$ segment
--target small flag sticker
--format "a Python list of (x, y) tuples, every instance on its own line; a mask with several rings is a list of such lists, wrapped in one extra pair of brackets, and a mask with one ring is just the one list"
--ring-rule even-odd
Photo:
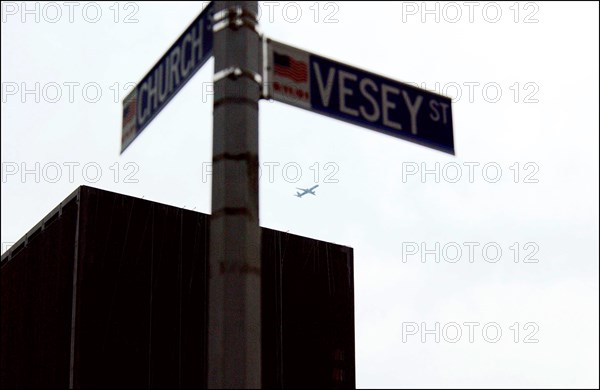
[(278, 53), (274, 51), (273, 53), (274, 71), (276, 75), (290, 79), (295, 82), (306, 82), (308, 79), (308, 68), (306, 63), (293, 59), (291, 56)]

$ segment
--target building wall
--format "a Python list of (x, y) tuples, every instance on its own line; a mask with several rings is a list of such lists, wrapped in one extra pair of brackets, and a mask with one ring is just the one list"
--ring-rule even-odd
[(72, 307), (73, 273), (74, 256), (73, 249), (76, 235), (77, 203), (73, 199), (62, 208), (54, 211), (26, 237), (12, 248), (13, 258), (4, 257), (0, 267), (0, 325), (1, 340), (0, 361), (0, 388), (42, 388), (51, 387), (66, 388), (69, 384), (70, 337)]
[[(88, 187), (81, 187), (3, 257), (1, 267), (1, 301), (2, 349), (0, 353), (2, 387), (50, 387), (102, 388), (119, 387), (206, 387), (208, 216), (195, 212)], [(263, 305), (263, 385), (268, 388), (354, 388), (354, 338), (353, 257), (351, 248), (262, 228)]]

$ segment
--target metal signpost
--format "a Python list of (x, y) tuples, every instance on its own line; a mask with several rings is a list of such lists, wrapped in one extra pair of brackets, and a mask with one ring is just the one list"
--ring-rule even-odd
[(261, 66), (261, 38), (256, 29), (257, 2), (226, 1), (215, 4), (214, 31), (215, 74), (214, 79), (212, 207), (210, 220), (209, 277), (208, 388), (261, 388), (261, 284), (260, 235), (258, 200), (258, 103), (262, 89)]
[(261, 388), (261, 285), (260, 236), (258, 201), (258, 102), (260, 98), (270, 98), (449, 153), (454, 155), (451, 103), (449, 98), (267, 39), (257, 30), (257, 1), (212, 1), (123, 101), (122, 153), (212, 54), (215, 58), (213, 117), (213, 150), (212, 205), (209, 251), (208, 388)]

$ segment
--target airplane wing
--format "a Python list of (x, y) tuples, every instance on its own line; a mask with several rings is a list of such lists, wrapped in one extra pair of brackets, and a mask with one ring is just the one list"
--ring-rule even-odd
[(307, 189), (296, 187), (296, 189), (303, 191), (307, 191)]

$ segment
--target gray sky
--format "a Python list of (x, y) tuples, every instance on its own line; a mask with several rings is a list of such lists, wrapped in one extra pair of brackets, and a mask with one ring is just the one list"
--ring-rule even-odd
[[(413, 82), (452, 97), (456, 157), (280, 103), (265, 101), (260, 103), (260, 223), (267, 227), (354, 247), (355, 259), (356, 341), (357, 387), (598, 387), (598, 358), (598, 3), (491, 2), (431, 2), (425, 6), (420, 2), (311, 2), (261, 4), (261, 29), (273, 39), (403, 82)], [(124, 154), (120, 157), (121, 101), (136, 84), (202, 9), (202, 2), (76, 3), (72, 9), (63, 3), (31, 2), (25, 14), (21, 2), (2, 2), (2, 134), (1, 240), (3, 252), (70, 193), (83, 184), (203, 212), (210, 213), (210, 176), (202, 176), (212, 158), (212, 59), (190, 81)], [(316, 196), (294, 197), (295, 187), (307, 187), (320, 183)], [(298, 166), (301, 170), (297, 183), (293, 180)]]

